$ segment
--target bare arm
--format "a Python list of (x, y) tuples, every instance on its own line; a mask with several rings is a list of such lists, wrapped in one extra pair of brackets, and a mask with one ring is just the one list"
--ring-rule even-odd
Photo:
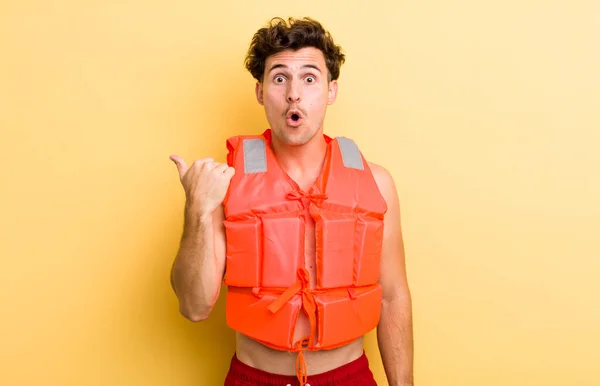
[(413, 386), (413, 345), (412, 306), (411, 297), (406, 274), (404, 247), (401, 227), (399, 201), (397, 192), (392, 176), (383, 168), (376, 165), (371, 165), (374, 174), (378, 185), (388, 205), (388, 209), (384, 221), (384, 238), (382, 250), (380, 283), (383, 289), (383, 298), (381, 315), (377, 330), (378, 345), (386, 375), (390, 386)]
[(171, 270), (171, 284), (179, 302), (179, 310), (187, 319), (196, 322), (206, 319), (210, 314), (219, 296), (225, 269), (225, 256), (226, 242), (225, 238), (223, 200), (235, 171), (226, 164), (220, 164), (209, 158), (195, 161), (189, 168), (180, 156), (172, 156), (171, 160), (177, 165), (181, 182), (186, 194), (184, 227), (179, 249)]
[(204, 215), (197, 210), (186, 208), (184, 227), (179, 250), (172, 267), (171, 276), (171, 284), (179, 300), (179, 309), (182, 315), (193, 322), (202, 321), (208, 317), (219, 296), (225, 268), (225, 238), (223, 222), (224, 218), (223, 208), (219, 207), (212, 215), (208, 214)]

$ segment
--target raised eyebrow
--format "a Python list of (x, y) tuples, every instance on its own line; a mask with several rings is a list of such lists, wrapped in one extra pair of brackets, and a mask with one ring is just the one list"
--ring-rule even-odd
[[(284, 64), (275, 64), (269, 69), (269, 73), (270, 73), (274, 70), (279, 68), (288, 69), (288, 68), (289, 67)], [(320, 73), (322, 73), (321, 69), (317, 66), (312, 64), (306, 64), (301, 67), (303, 68), (309, 68), (317, 70)]]
[(274, 70), (280, 68), (282, 68), (287, 69), (288, 67), (286, 65), (282, 64), (275, 64), (269, 69), (269, 73), (270, 73)]
[(321, 69), (318, 66), (310, 64), (305, 64), (307, 65), (303, 65), (302, 68), (311, 68), (316, 70), (320, 73), (322, 73)]

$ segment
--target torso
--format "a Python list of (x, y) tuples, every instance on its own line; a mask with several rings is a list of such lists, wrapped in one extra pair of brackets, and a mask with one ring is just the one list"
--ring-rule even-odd
[[(271, 349), (240, 333), (236, 333), (236, 354), (239, 360), (255, 368), (275, 374), (294, 375), (297, 353)], [(349, 344), (332, 350), (310, 351), (304, 351), (305, 362), (308, 375), (322, 373), (337, 368), (358, 358), (363, 354), (363, 338), (360, 338)], [(304, 201), (306, 210), (305, 215), (305, 248), (304, 259), (305, 267), (310, 273), (311, 289), (316, 283), (315, 262), (316, 264), (315, 251), (316, 247), (315, 240), (315, 222), (308, 212), (308, 201)], [(297, 320), (294, 337), (295, 342), (310, 334), (310, 327), (308, 319), (305, 313), (301, 312)], [(306, 192), (312, 184), (307, 181), (298, 185)]]
[[(236, 356), (240, 361), (260, 370), (276, 374), (295, 375), (295, 368), (297, 353), (284, 351), (280, 351), (269, 348), (242, 334), (236, 332)], [(310, 375), (322, 373), (337, 368), (354, 360), (359, 358), (363, 353), (363, 338), (360, 338), (349, 344), (333, 350), (311, 351), (306, 351), (304, 354), (307, 372)], [(298, 325), (308, 325), (307, 321), (298, 320)]]

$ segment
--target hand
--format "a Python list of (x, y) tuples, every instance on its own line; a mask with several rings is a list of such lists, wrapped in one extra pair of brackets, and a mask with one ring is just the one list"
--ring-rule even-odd
[(231, 179), (235, 173), (234, 168), (230, 167), (226, 164), (216, 162), (211, 158), (207, 158), (196, 160), (189, 168), (184, 159), (176, 155), (172, 155), (170, 158), (176, 165), (178, 170), (181, 183), (185, 191), (186, 197), (186, 207), (198, 212), (199, 216), (206, 215), (211, 215), (222, 202), (227, 192)]

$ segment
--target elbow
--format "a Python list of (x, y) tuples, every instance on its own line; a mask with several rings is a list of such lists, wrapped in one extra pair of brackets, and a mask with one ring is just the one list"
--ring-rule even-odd
[(211, 312), (211, 308), (200, 308), (184, 307), (180, 307), (180, 312), (182, 316), (183, 316), (188, 320), (194, 323), (202, 322), (208, 318)]
[(407, 287), (405, 290), (397, 290), (385, 292), (382, 297), (382, 306), (387, 307), (396, 305), (399, 306), (412, 308), (412, 300), (410, 292)]
[(202, 322), (208, 318), (208, 315), (204, 314), (183, 314), (184, 317), (190, 321), (194, 323)]

